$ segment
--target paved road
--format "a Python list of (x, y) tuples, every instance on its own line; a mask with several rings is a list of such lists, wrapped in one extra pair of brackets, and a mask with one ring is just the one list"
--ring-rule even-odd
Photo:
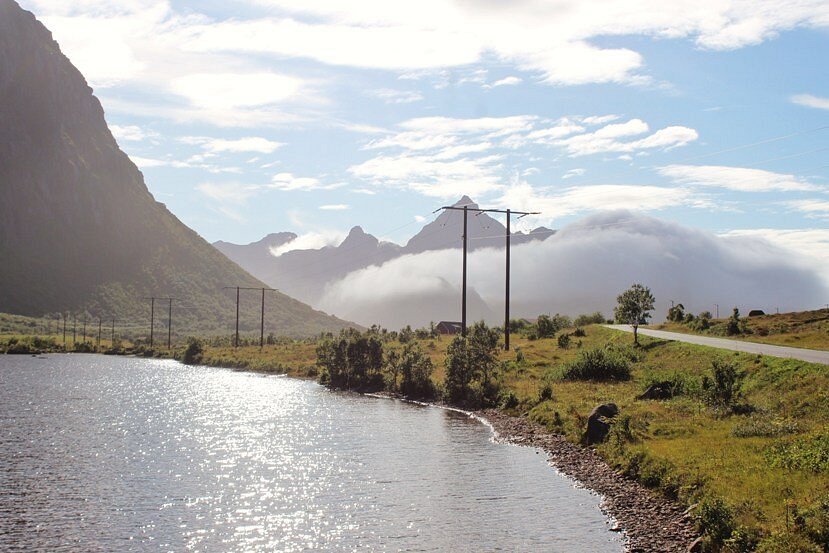
[[(640, 334), (662, 339), (689, 343), (717, 348), (749, 353), (766, 355), (783, 358), (791, 358), (814, 363), (829, 365), (829, 351), (824, 351), (780, 346), (710, 337), (639, 328)], [(627, 325), (605, 325), (609, 328), (632, 333), (632, 328)]]

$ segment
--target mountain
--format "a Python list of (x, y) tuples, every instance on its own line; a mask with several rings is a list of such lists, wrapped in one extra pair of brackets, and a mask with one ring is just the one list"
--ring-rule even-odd
[[(228, 259), (181, 222), (149, 193), (140, 171), (119, 148), (107, 126), (102, 107), (81, 74), (61, 52), (48, 29), (12, 0), (0, 0), (0, 213), (0, 311), (29, 315), (72, 311), (130, 322), (147, 321), (149, 306), (146, 296), (170, 296), (178, 298), (176, 316), (181, 332), (203, 330), (226, 330), (232, 327), (235, 310), (235, 295), (222, 291), (223, 286), (263, 287), (262, 283)], [(283, 334), (307, 334), (340, 328), (349, 324), (320, 312), (281, 293), (268, 297), (268, 329)], [(255, 305), (244, 304), (242, 328), (258, 328), (258, 310)]]
[[(292, 250), (275, 257), (271, 251), (275, 245), (284, 245), (296, 236), (292, 233), (271, 234), (262, 240), (246, 245), (238, 245), (220, 241), (213, 244), (227, 257), (270, 285), (314, 306), (319, 306), (327, 287), (352, 272), (395, 259), (405, 255), (461, 247), (463, 231), (463, 212), (456, 210), (446, 210), (433, 221), (426, 225), (403, 246), (381, 241), (358, 226), (353, 228), (341, 244), (312, 250)], [(467, 225), (469, 238), (468, 247), (470, 251), (483, 248), (504, 248), (506, 227), (488, 214), (473, 211), (479, 207), (467, 196), (463, 196), (454, 206), (469, 206)], [(555, 232), (540, 226), (528, 234), (512, 233), (511, 240), (513, 245), (546, 238)], [(481, 300), (480, 313), (486, 313), (486, 307)]]

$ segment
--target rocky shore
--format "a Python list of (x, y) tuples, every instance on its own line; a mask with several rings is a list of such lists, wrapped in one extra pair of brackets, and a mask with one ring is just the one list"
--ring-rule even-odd
[(619, 529), (625, 532), (628, 541), (627, 548), (632, 553), (652, 553), (685, 552), (698, 536), (692, 520), (678, 504), (657, 495), (636, 482), (622, 476), (615, 471), (593, 450), (570, 443), (562, 436), (549, 433), (543, 427), (523, 418), (510, 416), (496, 410), (486, 410), (473, 413), (491, 424), (495, 431), (498, 439), (510, 443), (540, 448), (549, 454), (550, 462), (561, 472), (604, 497), (602, 508), (617, 521)]

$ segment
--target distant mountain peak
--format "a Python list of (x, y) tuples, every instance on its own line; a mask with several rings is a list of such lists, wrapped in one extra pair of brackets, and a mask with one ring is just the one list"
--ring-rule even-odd
[(452, 206), (454, 207), (460, 207), (467, 206), (470, 208), (477, 208), (480, 206), (472, 200), (469, 196), (465, 195)]

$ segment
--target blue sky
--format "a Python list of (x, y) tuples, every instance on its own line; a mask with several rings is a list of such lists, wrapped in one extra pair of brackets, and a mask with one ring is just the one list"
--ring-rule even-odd
[(652, 3), (630, 0), (611, 2), (512, 2), (507, 6), (487, 0), (427, 0), (419, 3), (262, 0), (190, 2), (146, 0), (100, 1), (23, 0), (21, 4), (41, 18), (99, 96), (118, 142), (142, 170), (152, 194), (206, 239), (246, 243), (286, 229), (302, 234), (307, 246), (336, 242), (355, 224), (391, 241), (405, 242), (437, 207), (467, 194), (486, 206), (540, 210), (544, 214), (521, 224), (560, 227), (598, 209), (628, 208), (720, 234), (756, 234), (829, 263), (829, 5), (825, 2), (726, 2), (705, 0)]

